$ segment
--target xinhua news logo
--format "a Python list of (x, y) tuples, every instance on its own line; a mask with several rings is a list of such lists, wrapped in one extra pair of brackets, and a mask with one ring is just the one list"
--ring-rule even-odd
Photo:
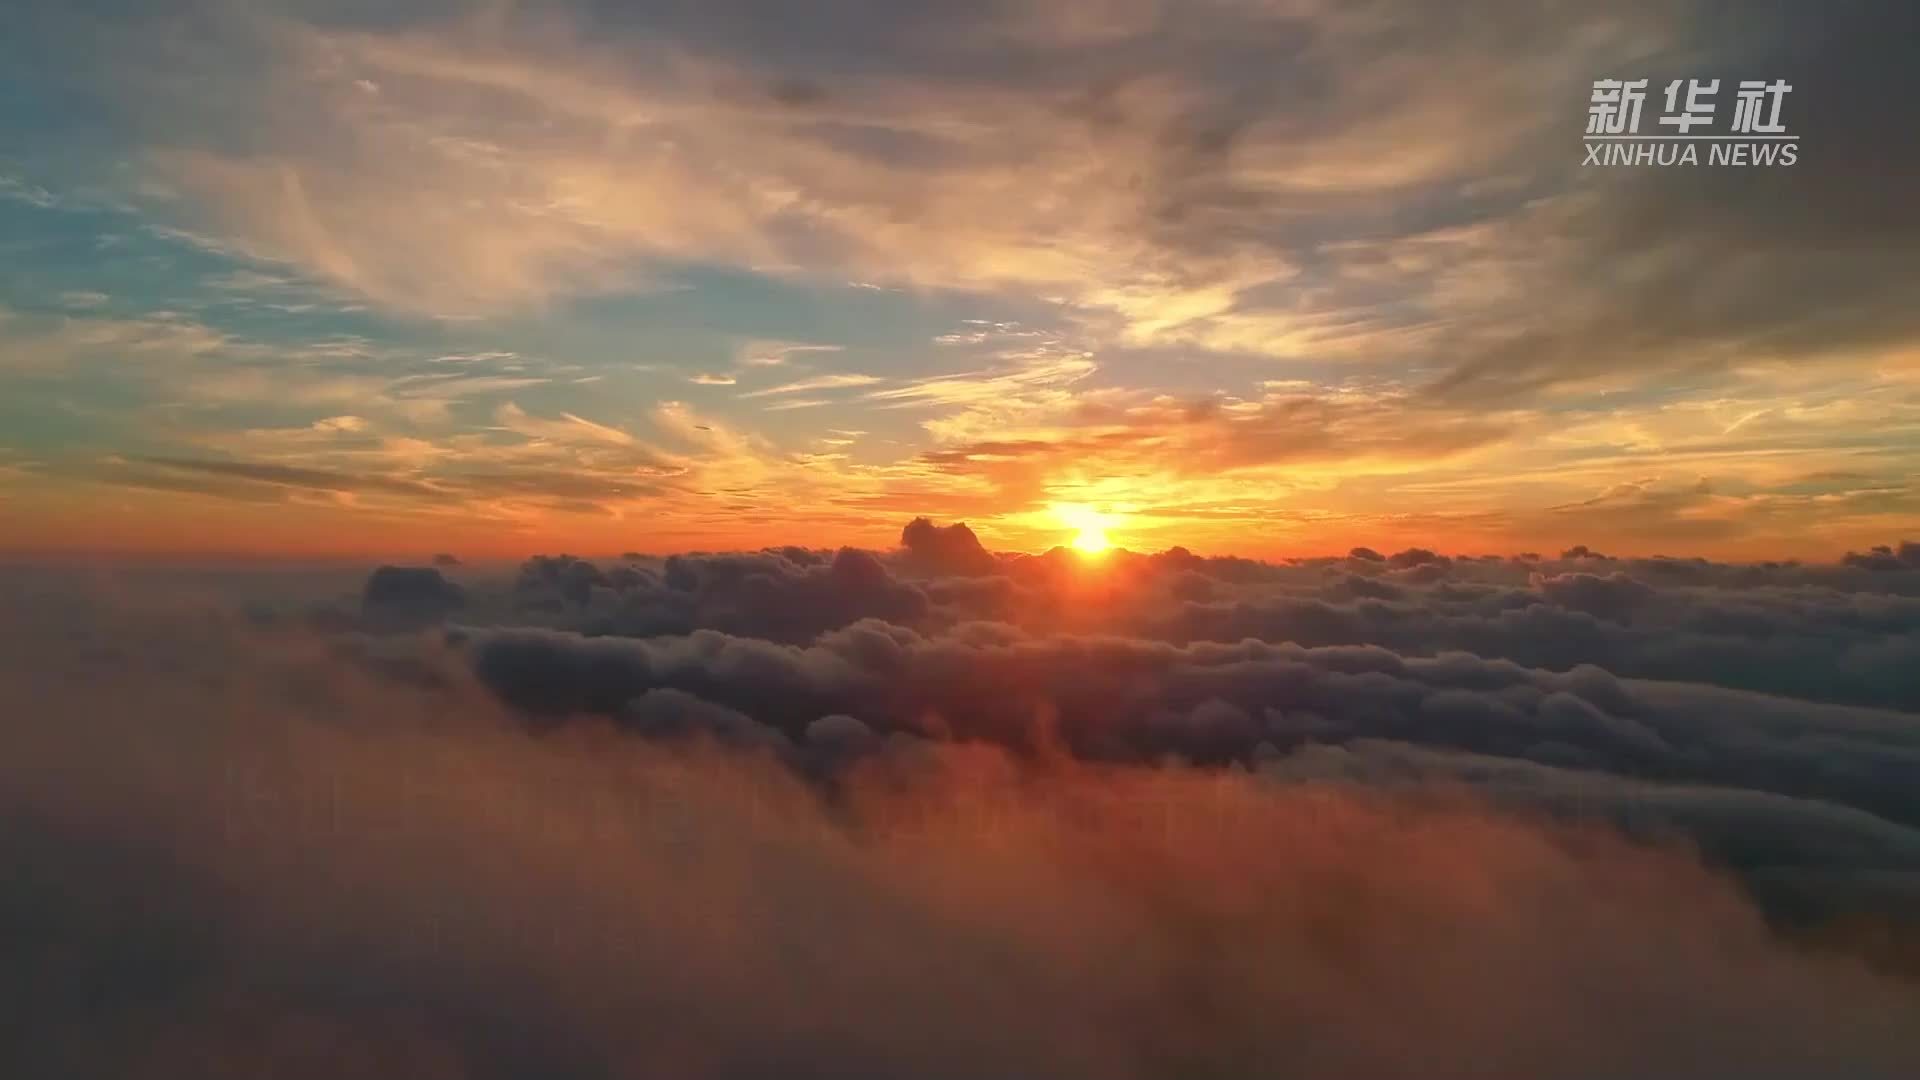
[(1584, 144), (1584, 166), (1684, 166), (1787, 167), (1797, 163), (1799, 136), (1790, 132), (1782, 118), (1784, 102), (1794, 87), (1783, 80), (1742, 80), (1736, 86), (1729, 124), (1723, 129), (1714, 126), (1721, 80), (1675, 79), (1665, 86), (1662, 113), (1647, 133), (1641, 133), (1641, 118), (1650, 80), (1601, 79), (1593, 81)]

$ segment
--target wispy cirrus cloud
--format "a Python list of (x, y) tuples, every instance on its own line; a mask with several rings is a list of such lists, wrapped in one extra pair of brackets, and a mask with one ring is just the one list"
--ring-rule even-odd
[(816, 376), (746, 392), (739, 395), (743, 400), (835, 389), (866, 387), (884, 381), (877, 376), (853, 373), (842, 373)]
[(815, 353), (834, 353), (842, 351), (843, 347), (838, 345), (762, 340), (754, 340), (740, 343), (733, 352), (737, 365), (749, 368), (778, 366), (788, 363), (792, 357)]
[[(1243, 313), (1252, 295), (1298, 278), (1299, 213), (1373, 211), (1354, 200), (1441, 184), (1527, 148), (1543, 117), (1513, 104), (1567, 80), (1564, 55), (1490, 68), (1483, 59), (1493, 42), (1399, 10), (1430, 38), (1425, 65), (1363, 63), (1381, 52), (1375, 26), (1331, 7), (1282, 13), (1210, 8), (1189, 40), (1165, 34), (1165, 10), (1148, 4), (1152, 16), (1104, 43), (1147, 50), (1138, 66), (1107, 71), (1072, 38), (1013, 36), (1026, 14), (991, 16), (945, 44), (921, 33), (934, 18), (912, 6), (889, 12), (879, 33), (908, 48), (890, 63), (858, 62), (830, 43), (778, 56), (666, 19), (657, 36), (593, 44), (585, 12), (553, 33), (518, 35), (484, 16), (389, 31), (260, 23), (257, 38), (283, 58), (272, 81), (250, 88), (273, 152), (243, 156), (215, 146), (160, 147), (154, 159), (171, 183), (219, 204), (218, 224), (260, 254), (281, 257), (387, 304), (429, 312), (542, 303), (569, 292), (617, 287), (634, 260), (686, 258), (921, 286), (1040, 289), (1119, 317), (1134, 339), (1200, 334)], [(1639, 14), (1595, 15), (1580, 36), (1501, 4), (1506, 30), (1602, 55), (1626, 46)], [(1327, 77), (1332, 95), (1308, 96), (1297, 78), (1250, 77), (1253, 56)], [(967, 50), (984, 40), (1021, 43), (1011, 65), (979, 66)]]
[(564, 412), (552, 420), (531, 416), (511, 401), (498, 407), (494, 414), (495, 420), (503, 429), (533, 438), (563, 443), (584, 440), (622, 446), (634, 446), (636, 439), (628, 432)]

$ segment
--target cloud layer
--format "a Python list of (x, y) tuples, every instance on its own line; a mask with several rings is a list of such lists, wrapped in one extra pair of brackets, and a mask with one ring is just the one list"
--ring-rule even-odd
[[(794, 741), (742, 745), (733, 735), (786, 715), (764, 704), (747, 713), (653, 680), (605, 721), (534, 727), (498, 697), (473, 639), (323, 634), (261, 614), (245, 622), (139, 586), (106, 593), (69, 582), (29, 586), (1, 625), (11, 658), (0, 678), (19, 709), (0, 768), (7, 929), (28, 946), (9, 967), (7, 1007), (40, 1035), (3, 1050), (16, 1075), (520, 1078), (632, 1075), (669, 1063), (681, 1075), (1230, 1076), (1275, 1069), (1302, 1076), (1907, 1076), (1920, 1061), (1914, 984), (1869, 970), (1845, 938), (1817, 947), (1783, 941), (1735, 887), (1657, 830), (1634, 843), (1608, 830), (1474, 797), (1499, 787), (1551, 796), (1555, 769), (1384, 744), (1319, 745), (1261, 764), (1256, 774), (1102, 764), (878, 735), (884, 716), (817, 715)], [(1780, 845), (1752, 819), (1771, 808), (1789, 830), (1809, 828), (1789, 801), (1660, 784), (1631, 812)], [(1108, 685), (1217, 678), (1192, 647), (1180, 673), (1113, 642), (1027, 645), (1020, 669), (1035, 673), (1101, 660)], [(600, 647), (728, 669), (734, 686), (774, 684), (776, 663), (707, 632)], [(886, 658), (863, 622), (792, 658), (872, 673)], [(1234, 722), (1211, 706), (1163, 719), (1174, 743)], [(1640, 691), (1576, 673), (1565, 685), (1615, 709)], [(1838, 820), (1809, 848), (1831, 855), (1867, 844), (1855, 821)], [(947, 648), (997, 649), (976, 632), (956, 632)], [(972, 690), (1007, 672), (979, 655)], [(1619, 744), (1646, 750), (1649, 736), (1614, 722)], [(594, 684), (613, 689), (627, 668), (606, 660)], [(568, 657), (590, 651), (550, 634), (539, 640)], [(1487, 679), (1450, 660), (1456, 678), (1485, 691)], [(1579, 706), (1557, 705), (1570, 728), (1592, 722)], [(1358, 654), (1325, 672), (1378, 668)], [(1463, 788), (1413, 782), (1450, 770)], [(1407, 683), (1446, 681), (1416, 664)], [(1315, 654), (1279, 649), (1305, 670)]]
[(8, 1007), (44, 1036), (3, 1050), (21, 1076), (355, 1075), (499, 1078), (626, 1075), (670, 1061), (684, 1075), (871, 1075), (1224, 1076), (1269, 1069), (1307, 1076), (1908, 1076), (1919, 1064), (1915, 911), (1920, 899), (1920, 721), (1902, 669), (1920, 577), (1904, 544), (1817, 566), (1613, 559), (1580, 547), (1558, 558), (1470, 559), (1419, 549), (1280, 564), (1190, 554), (995, 555), (963, 526), (915, 519), (895, 549), (534, 559), (510, 572), (449, 557), (370, 573), (250, 571), (13, 575), (0, 686), (16, 705), (0, 767), (6, 927), (29, 947), (7, 978)]

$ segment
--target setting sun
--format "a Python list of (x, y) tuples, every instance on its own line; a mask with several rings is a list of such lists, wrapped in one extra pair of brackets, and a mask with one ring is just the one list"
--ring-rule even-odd
[(1083, 505), (1057, 504), (1050, 508), (1054, 516), (1063, 526), (1075, 531), (1069, 545), (1082, 554), (1097, 555), (1105, 553), (1113, 546), (1105, 530), (1117, 520), (1112, 516)]

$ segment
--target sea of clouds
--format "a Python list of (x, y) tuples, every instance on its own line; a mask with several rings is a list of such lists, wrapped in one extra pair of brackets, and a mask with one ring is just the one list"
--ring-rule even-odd
[(1272, 563), (1168, 553), (995, 555), (964, 527), (914, 521), (896, 549), (534, 558), (517, 567), (465, 566), (455, 557), (364, 571), (11, 569), (0, 692), (10, 704), (0, 765), (0, 929), (17, 947), (0, 991), (11, 1026), (0, 1059), (15, 1076), (374, 1077), (877, 1076), (1906, 1077), (1920, 1072), (1920, 547), (1901, 544), (1818, 565), (1615, 558), (1578, 548), (1555, 557), (1467, 558), (1418, 550)]

